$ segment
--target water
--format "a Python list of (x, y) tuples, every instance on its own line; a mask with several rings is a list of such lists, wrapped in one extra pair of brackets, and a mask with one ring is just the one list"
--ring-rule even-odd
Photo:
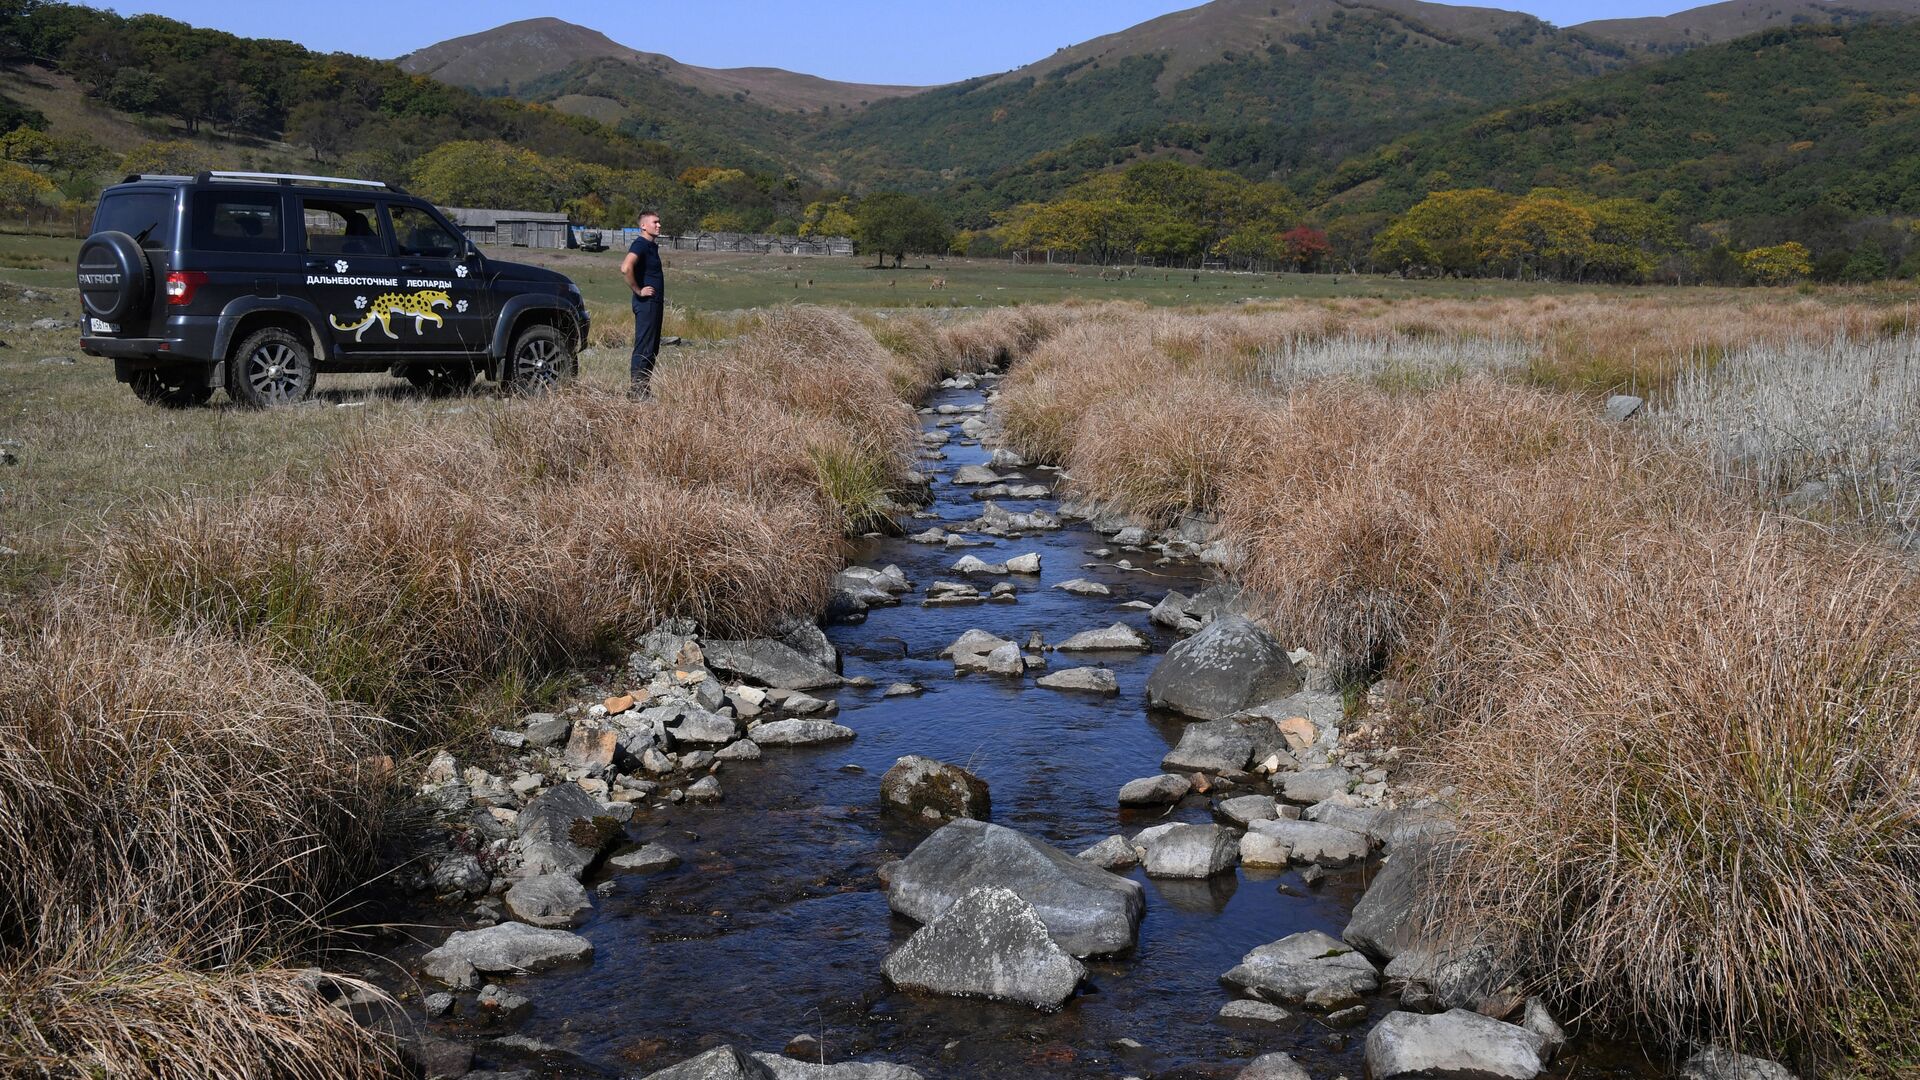
[[(1365, 884), (1365, 869), (1337, 871), (1311, 886), (1294, 873), (1237, 872), (1202, 882), (1146, 879), (1147, 907), (1136, 951), (1121, 958), (1091, 961), (1084, 991), (1058, 1012), (892, 991), (881, 974), (882, 959), (916, 928), (889, 910), (876, 868), (909, 852), (927, 832), (879, 812), (878, 781), (898, 756), (915, 753), (966, 766), (990, 784), (993, 820), (1074, 852), (1112, 834), (1168, 820), (1209, 820), (1204, 807), (1143, 813), (1119, 810), (1115, 792), (1129, 779), (1159, 772), (1159, 760), (1178, 740), (1181, 721), (1146, 711), (1144, 688), (1155, 654), (1048, 654), (1054, 669), (1103, 662), (1119, 677), (1118, 698), (1043, 690), (1026, 680), (954, 672), (939, 652), (972, 627), (1021, 642), (1038, 630), (1049, 643), (1121, 620), (1149, 634), (1158, 655), (1178, 639), (1120, 605), (1206, 587), (1206, 568), (1191, 564), (1126, 572), (1088, 554), (1107, 542), (1082, 526), (961, 551), (891, 539), (862, 542), (853, 559), (869, 566), (901, 565), (921, 593), (964, 553), (994, 562), (1037, 550), (1045, 563), (1038, 578), (1014, 576), (1019, 603), (922, 609), (915, 594), (901, 607), (875, 610), (863, 624), (828, 629), (850, 676), (870, 676), (874, 689), (841, 689), (838, 721), (858, 731), (857, 740), (815, 749), (769, 750), (760, 761), (725, 766), (723, 803), (640, 808), (628, 833), (681, 851), (682, 866), (654, 876), (623, 875), (580, 930), (597, 949), (591, 966), (507, 981), (536, 1005), (520, 1033), (559, 1048), (541, 1061), (555, 1075), (644, 1074), (723, 1042), (754, 1050), (777, 1050), (802, 1032), (820, 1039), (828, 1061), (874, 1058), (913, 1066), (931, 1077), (1229, 1077), (1260, 1052), (1289, 1051), (1317, 1078), (1361, 1077), (1364, 1032), (1393, 1002), (1376, 998), (1368, 1022), (1342, 1033), (1306, 1016), (1282, 1026), (1229, 1025), (1214, 1019), (1230, 996), (1217, 979), (1251, 949), (1299, 931), (1319, 929), (1337, 937)], [(960, 465), (985, 463), (988, 452), (957, 440), (934, 481), (933, 517), (911, 525), (962, 530), (982, 505), (945, 478)], [(1077, 576), (1108, 584), (1111, 597), (1078, 597), (1050, 587)], [(1611, 1076), (1607, 1053), (1556, 1076)], [(904, 680), (927, 687), (920, 697), (883, 698), (884, 687)], [(951, 390), (932, 403), (977, 403), (980, 393)], [(1016, 510), (1058, 506), (1050, 500), (1001, 501)], [(1024, 477), (1050, 483), (1052, 474), (1029, 470)], [(505, 1060), (482, 1046), (481, 1061)]]

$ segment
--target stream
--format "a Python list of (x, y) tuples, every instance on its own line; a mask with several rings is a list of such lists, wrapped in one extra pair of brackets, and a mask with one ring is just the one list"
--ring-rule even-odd
[[(1171, 820), (1211, 821), (1206, 806), (1123, 812), (1115, 794), (1127, 780), (1158, 773), (1160, 759), (1178, 741), (1182, 720), (1146, 709), (1144, 685), (1158, 658), (1180, 638), (1121, 605), (1206, 588), (1212, 571), (1196, 562), (1154, 567), (1153, 552), (1115, 552), (1146, 569), (1127, 571), (1089, 553), (1112, 545), (1081, 522), (961, 551), (897, 538), (860, 540), (851, 561), (876, 568), (896, 563), (917, 586), (900, 607), (875, 608), (862, 623), (827, 628), (848, 677), (867, 676), (877, 685), (832, 692), (857, 739), (816, 748), (770, 749), (759, 761), (725, 764), (723, 802), (642, 804), (628, 828), (630, 840), (665, 843), (683, 855), (681, 866), (649, 876), (598, 870), (587, 883), (617, 882), (578, 931), (596, 947), (592, 964), (503, 982), (535, 1003), (519, 1034), (554, 1048), (534, 1058), (505, 1059), (479, 1045), (481, 1062), (536, 1067), (547, 1075), (645, 1075), (721, 1043), (774, 1052), (802, 1033), (819, 1039), (826, 1061), (888, 1060), (936, 1077), (1232, 1077), (1256, 1054), (1284, 1050), (1319, 1080), (1362, 1077), (1365, 1032), (1395, 1001), (1375, 994), (1366, 1022), (1339, 1032), (1303, 1012), (1284, 1025), (1221, 1022), (1215, 1015), (1232, 998), (1218, 978), (1251, 949), (1305, 929), (1339, 936), (1366, 882), (1366, 868), (1336, 869), (1310, 885), (1298, 873), (1239, 870), (1203, 881), (1160, 880), (1130, 871), (1146, 888), (1146, 912), (1134, 953), (1090, 962), (1082, 992), (1059, 1011), (893, 991), (881, 974), (882, 960), (917, 927), (890, 912), (877, 870), (911, 851), (929, 831), (880, 811), (879, 779), (898, 757), (914, 753), (967, 767), (991, 785), (992, 820), (1076, 853), (1108, 836)], [(1103, 663), (1119, 678), (1118, 697), (1041, 689), (1025, 678), (956, 673), (938, 654), (969, 628), (1023, 642), (1036, 630), (1051, 644), (1121, 620), (1153, 640), (1155, 653), (1048, 654), (1053, 669)], [(1030, 551), (1042, 555), (1041, 575), (972, 579), (982, 590), (1003, 579), (1018, 586), (1018, 603), (922, 608), (926, 585), (965, 578), (948, 569), (966, 553), (995, 563)], [(922, 463), (934, 478), (930, 515), (906, 524), (964, 532), (983, 504), (949, 478), (956, 467), (987, 462), (989, 452), (951, 429), (945, 460)], [(1576, 1047), (1547, 1074), (1559, 1078), (1652, 1075), (1638, 1054)], [(1108, 585), (1110, 597), (1080, 597), (1051, 587), (1078, 576)], [(981, 390), (945, 389), (929, 405), (979, 405)], [(1014, 511), (1060, 508), (1051, 498), (999, 501)], [(896, 681), (924, 685), (919, 696), (883, 697)], [(1057, 473), (1022, 468), (1019, 482), (1053, 484)], [(928, 428), (963, 417), (922, 415)]]

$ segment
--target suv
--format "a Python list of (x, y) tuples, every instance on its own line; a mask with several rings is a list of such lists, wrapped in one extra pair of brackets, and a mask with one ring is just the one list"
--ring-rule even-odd
[(514, 390), (540, 390), (573, 376), (590, 321), (580, 291), (567, 276), (544, 269), (486, 258), (435, 207), (390, 185), (372, 181), (283, 174), (207, 172), (194, 177), (139, 175), (104, 190), (78, 261), (85, 353), (114, 359), (116, 377), (149, 402), (175, 405), (204, 404), (218, 387), (246, 406), (299, 403), (313, 392), (317, 372), (392, 372), (423, 388), (444, 392), (467, 388), (480, 372)]

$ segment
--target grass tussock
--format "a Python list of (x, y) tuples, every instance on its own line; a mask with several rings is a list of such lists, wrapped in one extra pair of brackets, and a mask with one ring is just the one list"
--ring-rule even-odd
[(1655, 528), (1507, 581), (1456, 618), (1437, 678), (1451, 719), (1444, 755), (1476, 858), (1446, 893), (1451, 922), (1492, 929), (1549, 988), (1622, 1028), (1650, 1029), (1674, 1044), (1698, 1037), (1816, 1055), (1850, 1036), (1831, 1024), (1861, 1000), (1915, 1002), (1920, 958), (1920, 729), (1920, 576), (1885, 550), (1836, 546), (1821, 536), (1776, 522)]

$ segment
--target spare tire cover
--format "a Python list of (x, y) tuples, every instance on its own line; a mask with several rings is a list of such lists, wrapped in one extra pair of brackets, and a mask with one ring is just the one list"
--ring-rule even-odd
[(77, 275), (79, 289), (84, 309), (91, 317), (110, 322), (116, 322), (140, 312), (147, 304), (151, 286), (149, 266), (145, 253), (133, 237), (123, 232), (111, 231), (93, 234), (83, 244), (79, 252)]

